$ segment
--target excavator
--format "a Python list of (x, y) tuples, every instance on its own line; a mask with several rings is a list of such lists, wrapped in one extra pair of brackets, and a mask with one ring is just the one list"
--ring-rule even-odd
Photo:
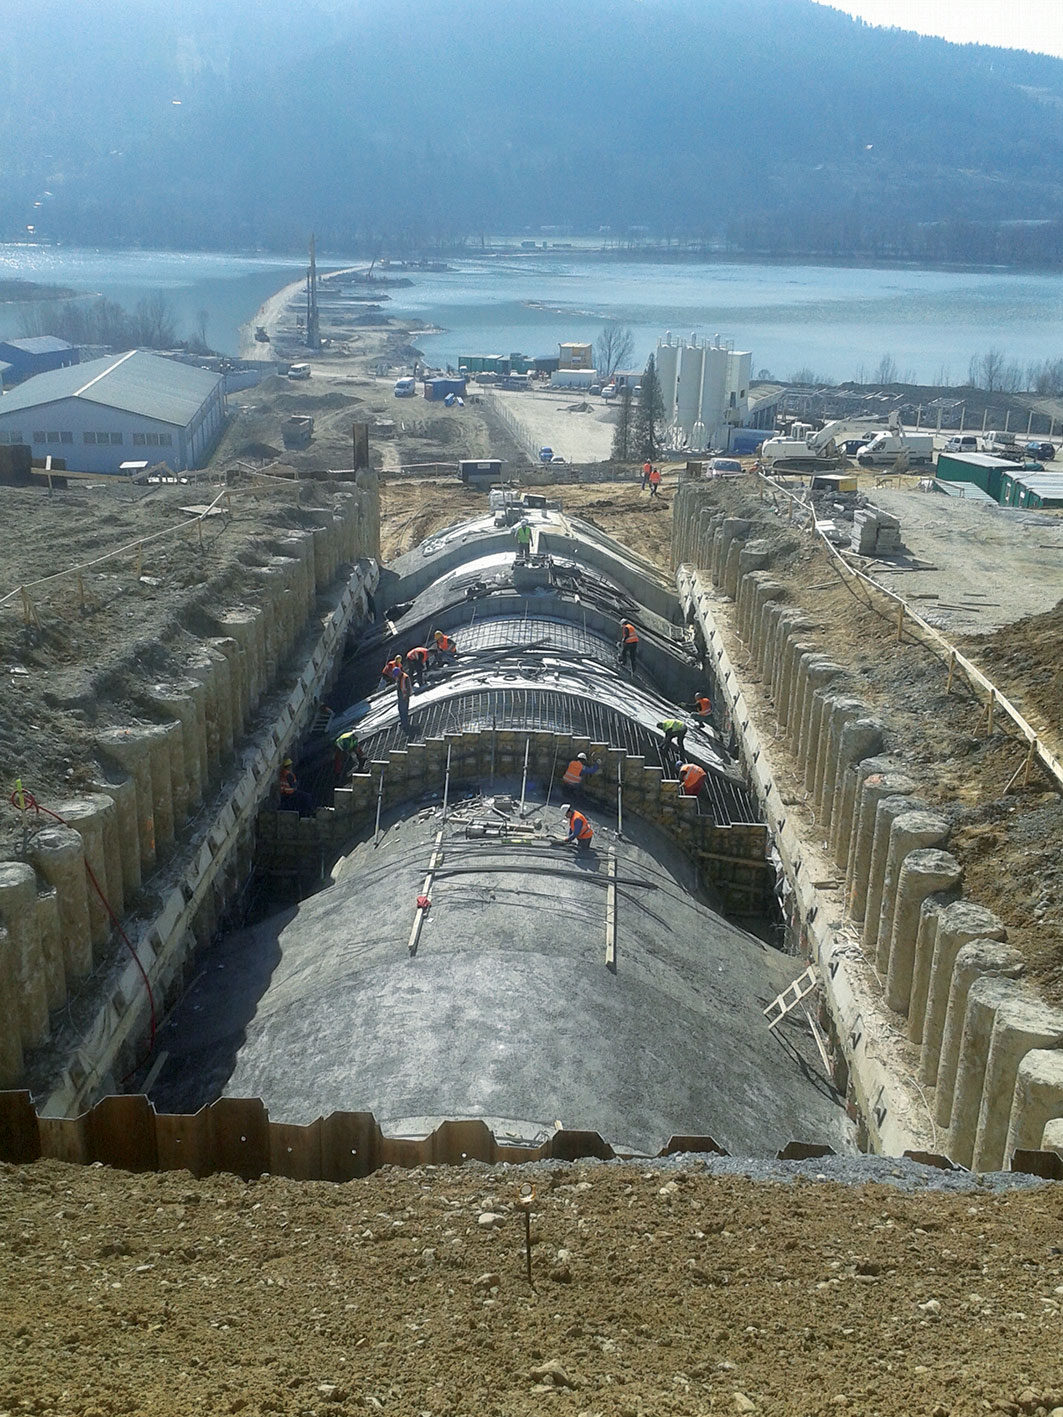
[[(833, 420), (817, 431), (808, 425), (794, 424), (788, 435), (774, 437), (761, 444), (760, 453), (761, 462), (779, 472), (804, 472), (825, 470), (843, 465), (846, 459), (840, 445), (851, 440), (866, 443), (878, 432), (883, 431), (883, 419), (877, 418), (850, 420)], [(894, 411), (889, 416), (888, 427), (895, 432), (900, 429), (899, 415)]]

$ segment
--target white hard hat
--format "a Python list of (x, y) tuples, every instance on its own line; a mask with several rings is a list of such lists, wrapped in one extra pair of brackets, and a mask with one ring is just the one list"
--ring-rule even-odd
[(587, 762), (587, 757), (585, 753), (581, 752), (577, 755), (577, 760), (583, 762)]
[(563, 815), (568, 815), (572, 810), (571, 804), (562, 804), (560, 809)]

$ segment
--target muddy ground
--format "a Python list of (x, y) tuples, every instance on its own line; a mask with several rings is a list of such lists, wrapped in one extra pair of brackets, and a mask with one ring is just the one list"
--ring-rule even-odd
[(816, 1181), (814, 1167), (788, 1185), (708, 1174), (695, 1157), (673, 1165), (583, 1164), (532, 1169), (532, 1284), (528, 1283), (519, 1185), (530, 1173), (474, 1167), (391, 1170), (343, 1185), (166, 1174), (133, 1175), (48, 1162), (0, 1171), (0, 1412), (73, 1417), (299, 1414), (392, 1413), (399, 1417), (504, 1417), (545, 1412), (600, 1417), (762, 1413), (798, 1417), (845, 1413), (891, 1417), (959, 1417), (987, 1412), (1046, 1415), (1063, 1405), (1063, 1192), (1058, 1186), (996, 1194), (982, 1187), (952, 1194)]

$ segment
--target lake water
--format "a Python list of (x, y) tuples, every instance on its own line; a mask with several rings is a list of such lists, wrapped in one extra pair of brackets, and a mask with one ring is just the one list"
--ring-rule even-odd
[[(445, 332), (416, 338), (431, 363), (456, 365), (460, 355), (482, 353), (556, 354), (559, 341), (593, 341), (607, 320), (629, 325), (635, 340), (634, 366), (642, 366), (662, 334), (722, 336), (753, 352), (753, 368), (784, 379), (801, 368), (835, 380), (871, 375), (885, 354), (893, 358), (900, 376), (926, 382), (962, 383), (971, 358), (993, 347), (1021, 365), (1063, 355), (1063, 276), (1052, 275), (714, 262), (674, 264), (607, 260), (564, 253), (536, 253), (455, 262), (448, 272), (413, 272), (414, 287), (392, 289), (387, 311), (418, 326), (440, 326)], [(208, 341), (229, 354), (238, 348), (238, 331), (271, 293), (302, 275), (300, 259), (259, 255), (96, 251), (0, 245), (0, 276), (55, 282), (102, 294), (130, 308), (149, 291), (162, 290), (171, 298), (182, 334), (192, 333), (198, 310), (209, 311)], [(0, 336), (17, 333), (17, 309), (0, 305)], [(322, 268), (358, 263), (349, 258), (328, 256)]]

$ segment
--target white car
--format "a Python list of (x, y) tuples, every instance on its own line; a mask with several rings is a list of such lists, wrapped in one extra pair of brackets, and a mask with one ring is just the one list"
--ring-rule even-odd
[(566, 461), (565, 457), (558, 454), (551, 455), (550, 462), (553, 464), (565, 464)]
[(740, 476), (744, 474), (744, 470), (740, 462), (735, 459), (723, 458), (714, 458), (709, 462), (706, 472), (706, 477), (729, 477)]

